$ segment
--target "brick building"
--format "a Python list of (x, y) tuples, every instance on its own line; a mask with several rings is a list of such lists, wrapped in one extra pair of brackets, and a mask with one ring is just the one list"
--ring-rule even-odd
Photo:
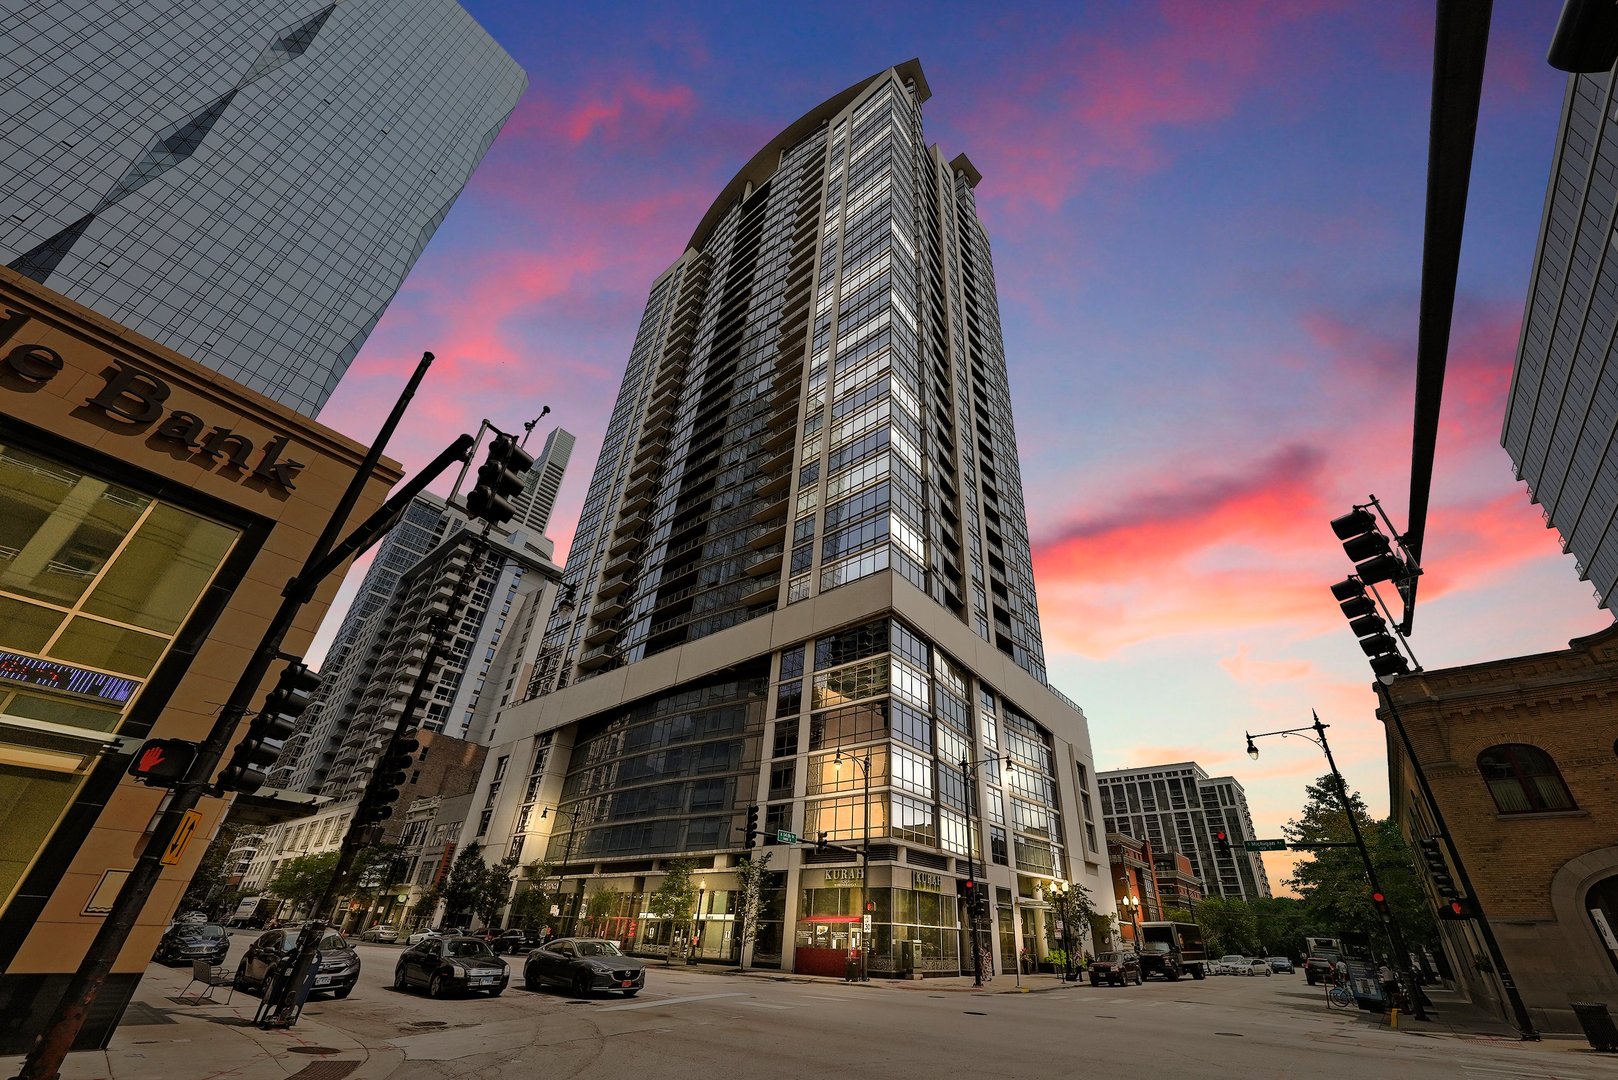
[[(1567, 650), (1414, 674), (1396, 679), (1389, 690), (1502, 951), (1536, 1026), (1548, 1031), (1579, 1031), (1569, 1003), (1581, 1001), (1618, 1002), (1618, 774), (1618, 630), (1618, 626), (1572, 641)], [(1477, 1002), (1505, 1011), (1498, 981), (1485, 968), (1486, 951), (1472, 921), (1442, 921), (1443, 942), (1459, 979)], [(1379, 715), (1388, 727), (1392, 813), (1412, 844), (1437, 834), (1386, 708)]]
[(1110, 875), (1116, 896), (1119, 937), (1133, 947), (1135, 941), (1135, 922), (1162, 921), (1162, 901), (1154, 866), (1154, 857), (1150, 842), (1122, 833), (1108, 832), (1107, 841)]

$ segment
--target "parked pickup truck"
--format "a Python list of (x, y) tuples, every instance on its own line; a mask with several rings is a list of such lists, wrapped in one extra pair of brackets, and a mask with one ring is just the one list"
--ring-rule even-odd
[(1200, 927), (1193, 923), (1166, 922), (1146, 922), (1141, 924), (1141, 969), (1143, 977), (1160, 976), (1169, 981), (1175, 981), (1186, 973), (1199, 980), (1206, 977), (1208, 960)]

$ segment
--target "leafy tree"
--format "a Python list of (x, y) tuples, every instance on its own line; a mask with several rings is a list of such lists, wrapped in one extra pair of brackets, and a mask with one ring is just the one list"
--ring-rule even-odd
[(597, 889), (584, 896), (582, 915), (591, 935), (599, 936), (606, 922), (617, 910), (622, 893), (609, 889)]
[[(1386, 942), (1378, 915), (1370, 901), (1371, 890), (1360, 853), (1352, 846), (1353, 832), (1337, 791), (1336, 778), (1328, 774), (1306, 787), (1307, 798), (1302, 814), (1282, 828), (1290, 844), (1336, 842), (1351, 846), (1315, 849), (1313, 856), (1295, 865), (1293, 876), (1282, 883), (1298, 891), (1303, 913), (1301, 934), (1320, 933), (1334, 936), (1349, 932), (1367, 933), (1380, 949)], [(1348, 800), (1392, 913), (1410, 949), (1437, 948), (1437, 925), (1414, 867), (1412, 854), (1392, 819), (1372, 820), (1359, 793), (1350, 791)]]
[(1208, 954), (1214, 956), (1236, 953), (1250, 954), (1258, 950), (1257, 919), (1248, 904), (1242, 900), (1219, 897), (1204, 899), (1197, 907), (1196, 920), (1203, 933)]
[(1189, 909), (1170, 906), (1163, 909), (1163, 921), (1189, 923), (1194, 923), (1195, 919)]
[(443, 898), (443, 888), (441, 883), (435, 883), (424, 892), (411, 909), (408, 917), (410, 925), (417, 926), (431, 923)]
[[(689, 920), (695, 898), (695, 890), (690, 877), (696, 865), (689, 859), (676, 859), (666, 866), (663, 880), (647, 900), (647, 908), (652, 917), (669, 921), (680, 919)], [(665, 957), (665, 965), (671, 962), (673, 950), (672, 945)]]
[(229, 882), (228, 853), (242, 833), (246, 831), (244, 826), (226, 824), (221, 827), (204, 853), (181, 899), (179, 911), (203, 911), (214, 921), (221, 921), (228, 916), (243, 893)]
[(487, 926), (498, 926), (500, 910), (508, 903), (513, 875), (519, 861), (515, 856), (508, 856), (492, 866), (486, 866), (477, 882), (471, 910)]
[(1257, 935), (1261, 954), (1265, 956), (1277, 956), (1296, 957), (1301, 951), (1302, 937), (1310, 931), (1309, 915), (1301, 900), (1291, 897), (1255, 898), (1247, 903), (1257, 920)]
[(748, 951), (756, 940), (759, 929), (759, 916), (762, 904), (763, 887), (768, 877), (768, 867), (772, 853), (767, 852), (741, 862), (736, 867), (739, 886), (739, 894), (737, 916), (740, 920), (740, 937), (738, 943), (738, 952), (741, 970), (745, 971)]
[(462, 923), (475, 914), (488, 869), (482, 857), (480, 845), (470, 844), (456, 855), (442, 889), (443, 899), (446, 909), (445, 918), (446, 922)]
[(294, 914), (315, 904), (324, 894), (337, 865), (339, 854), (334, 851), (320, 854), (300, 856), (287, 860), (280, 865), (268, 884), (266, 892), (287, 902)]
[(518, 877), (517, 890), (511, 902), (509, 920), (513, 927), (535, 932), (548, 919), (552, 895), (548, 883), (555, 873), (555, 869), (548, 863), (538, 860), (523, 866)]

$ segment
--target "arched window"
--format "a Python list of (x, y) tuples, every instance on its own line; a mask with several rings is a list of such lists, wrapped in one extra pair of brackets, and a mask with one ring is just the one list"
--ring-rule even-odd
[(1544, 750), (1530, 744), (1501, 744), (1483, 751), (1476, 761), (1500, 813), (1528, 813), (1575, 809), (1576, 805), (1554, 761)]

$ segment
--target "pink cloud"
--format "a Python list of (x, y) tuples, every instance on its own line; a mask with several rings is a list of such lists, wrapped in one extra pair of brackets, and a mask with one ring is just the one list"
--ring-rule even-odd
[(1263, 660), (1252, 657), (1250, 646), (1242, 644), (1234, 655), (1221, 659), (1220, 664), (1237, 682), (1267, 684), (1296, 682), (1312, 678), (1319, 674), (1315, 664), (1301, 660)]

